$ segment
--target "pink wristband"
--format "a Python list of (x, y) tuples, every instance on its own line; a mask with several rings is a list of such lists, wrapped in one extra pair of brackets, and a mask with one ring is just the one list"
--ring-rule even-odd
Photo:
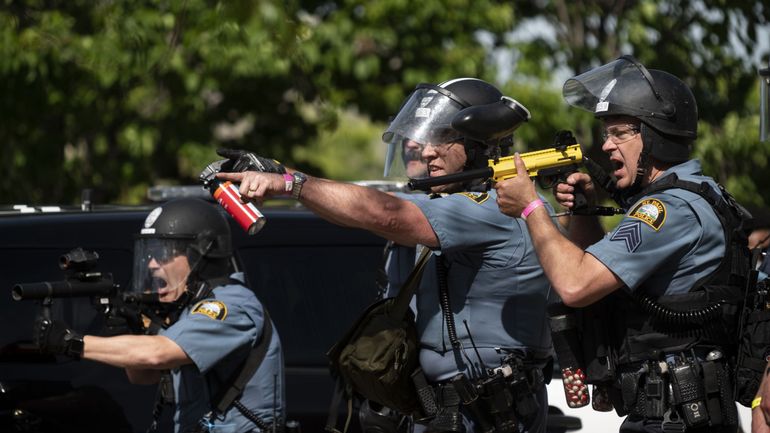
[(526, 220), (529, 215), (536, 209), (541, 206), (543, 206), (543, 202), (542, 200), (538, 198), (538, 199), (534, 200), (527, 205), (523, 210), (521, 214), (521, 218), (525, 220)]
[(285, 195), (290, 195), (293, 188), (294, 177), (290, 174), (284, 172), (283, 176), (285, 183)]

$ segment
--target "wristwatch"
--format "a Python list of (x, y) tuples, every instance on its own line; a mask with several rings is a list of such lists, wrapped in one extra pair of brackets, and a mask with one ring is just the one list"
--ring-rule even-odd
[(64, 337), (64, 341), (66, 349), (66, 353), (65, 354), (74, 358), (81, 358), (83, 354), (84, 348), (84, 343), (83, 336), (68, 330)]
[(303, 184), (307, 181), (307, 176), (303, 173), (296, 171), (292, 173), (293, 179), (293, 183), (291, 191), (292, 193), (292, 198), (298, 200), (300, 196)]

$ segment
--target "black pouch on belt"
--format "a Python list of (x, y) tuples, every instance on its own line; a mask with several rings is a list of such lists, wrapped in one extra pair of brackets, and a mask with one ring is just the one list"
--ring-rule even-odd
[(436, 415), (428, 425), (428, 431), (455, 433), (465, 433), (465, 429), (459, 407), (461, 403), (460, 397), (452, 385), (441, 385), (436, 388), (436, 394), (438, 402), (438, 410)]
[(707, 425), (709, 421), (709, 416), (705, 400), (705, 394), (703, 382), (695, 364), (688, 362), (674, 365), (670, 367), (670, 373), (674, 402), (688, 427), (701, 427)]
[(662, 418), (667, 410), (668, 404), (666, 392), (667, 386), (666, 377), (659, 372), (659, 364), (656, 362), (650, 362), (648, 365), (649, 370), (645, 381), (643, 390), (645, 395), (646, 413), (647, 417), (657, 419)]
[[(631, 413), (641, 416), (645, 416), (646, 412), (643, 406), (644, 400), (642, 400), (641, 408), (637, 408), (639, 393), (639, 384), (642, 374), (641, 372), (624, 372), (620, 374), (620, 382), (623, 406), (621, 411), (617, 414), (621, 416)], [(621, 408), (616, 405), (617, 410)]]
[(478, 392), (476, 388), (464, 374), (460, 373), (451, 380), (451, 382), (457, 393), (463, 406), (467, 409), (471, 417), (477, 424), (476, 428), (479, 433), (495, 433), (494, 419), (493, 421), (490, 416), (481, 406)]

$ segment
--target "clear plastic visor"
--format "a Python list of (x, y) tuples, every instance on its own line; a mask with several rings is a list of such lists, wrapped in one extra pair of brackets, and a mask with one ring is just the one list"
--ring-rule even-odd
[(134, 256), (132, 282), (131, 290), (140, 293), (156, 293), (161, 294), (165, 291), (174, 290), (186, 285), (187, 278), (193, 265), (187, 256), (192, 239), (184, 238), (136, 237), (134, 244)]
[(463, 107), (459, 102), (433, 88), (426, 87), (415, 90), (408, 99), (382, 136), (383, 141), (387, 146), (384, 171), (384, 177), (398, 180), (413, 179), (427, 176), (426, 165), (422, 158), (422, 150), (426, 144), (437, 145), (458, 141), (461, 137), (459, 133), (451, 128), (451, 122), (454, 117)]
[[(662, 103), (659, 99), (645, 74), (644, 66), (635, 64), (627, 59), (621, 58), (567, 80), (563, 87), (563, 96), (567, 103), (573, 106), (594, 113), (599, 117), (603, 114), (620, 113), (631, 115), (649, 116), (653, 113), (660, 114), (662, 110)], [(644, 101), (655, 101), (654, 106), (646, 107), (646, 110), (641, 110), (637, 107), (628, 106), (625, 100)]]

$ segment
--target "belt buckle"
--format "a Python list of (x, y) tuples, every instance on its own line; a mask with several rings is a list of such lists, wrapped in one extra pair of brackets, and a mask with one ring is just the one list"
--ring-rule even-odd
[(662, 423), (661, 424), (661, 428), (664, 433), (685, 433), (686, 427), (680, 416), (672, 409), (668, 409), (664, 414)]

